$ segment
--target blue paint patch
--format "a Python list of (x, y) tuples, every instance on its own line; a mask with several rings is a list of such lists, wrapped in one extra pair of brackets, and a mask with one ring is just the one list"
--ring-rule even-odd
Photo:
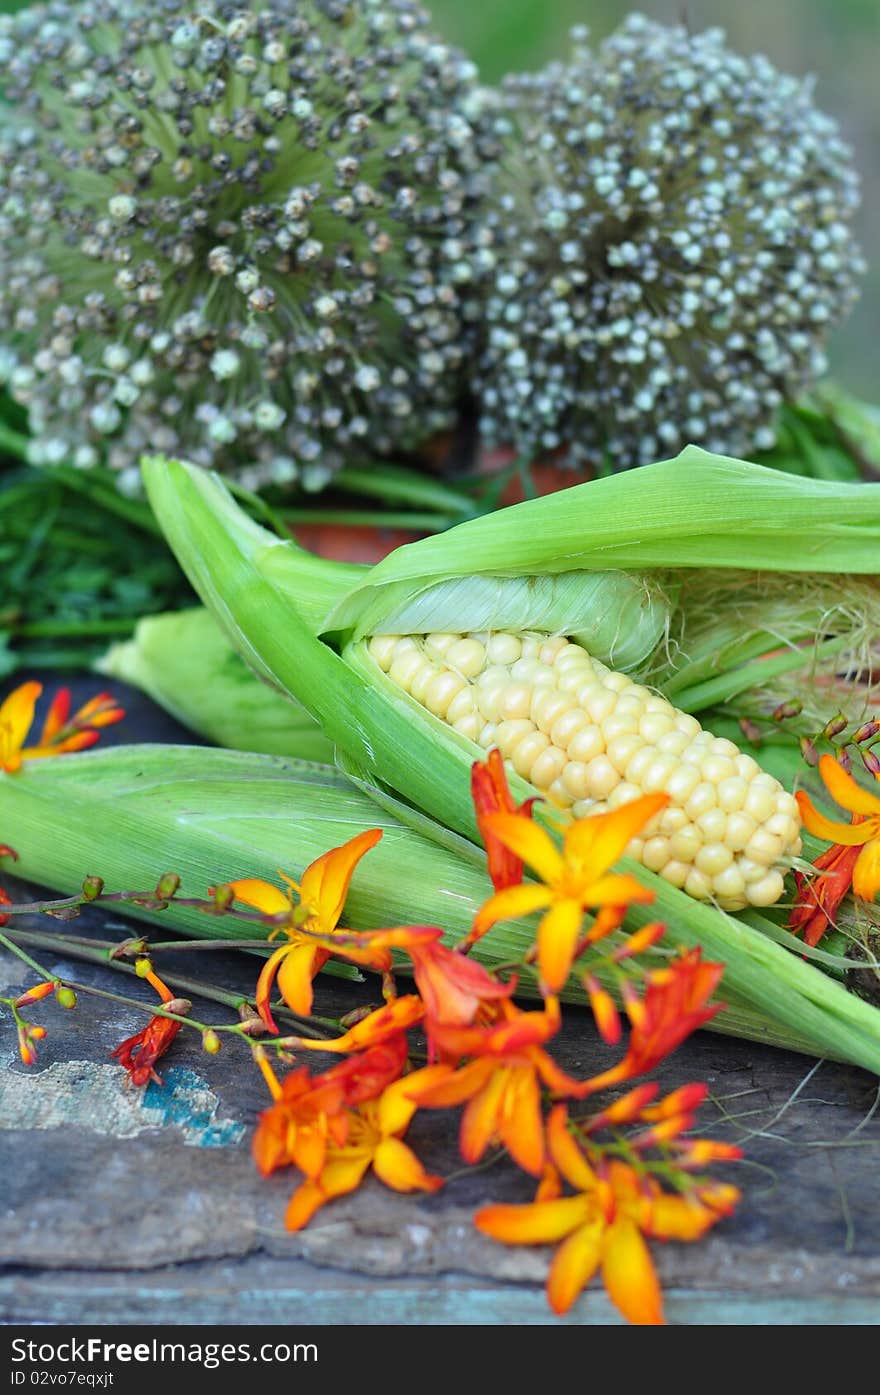
[(151, 1081), (146, 1087), (143, 1098), (143, 1109), (159, 1116), (162, 1124), (179, 1126), (183, 1131), (189, 1145), (202, 1147), (223, 1147), (238, 1143), (245, 1131), (244, 1125), (233, 1120), (216, 1120), (218, 1100), (200, 1076), (185, 1068), (172, 1066), (164, 1069), (162, 1087)]

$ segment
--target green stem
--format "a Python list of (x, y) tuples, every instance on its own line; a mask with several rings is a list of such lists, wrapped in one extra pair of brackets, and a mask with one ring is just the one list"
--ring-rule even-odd
[(0, 450), (7, 452), (15, 458), (27, 463), (29, 438), (16, 430), (0, 419)]
[(428, 509), (455, 514), (459, 519), (473, 516), (477, 511), (472, 498), (446, 485), (399, 466), (389, 466), (381, 468), (345, 467), (335, 477), (335, 483), (348, 490), (371, 497), (416, 504)]
[[(38, 948), (45, 948), (81, 961), (95, 963), (132, 977), (139, 977), (134, 966), (119, 960), (109, 960), (107, 950), (115, 946), (106, 943), (100, 949), (96, 941), (94, 949), (80, 942), (71, 942), (65, 937), (37, 931), (16, 931), (17, 938)], [(237, 1011), (240, 1005), (249, 999), (244, 995), (233, 993), (189, 977), (163, 973), (163, 980), (169, 986), (190, 995), (213, 1001)], [(321, 1039), (326, 1033), (316, 1029), (313, 1024), (318, 1022), (332, 1030), (335, 1035), (339, 1030), (338, 1024), (330, 1019), (314, 1018), (304, 1019), (291, 1012), (286, 1006), (272, 1004), (273, 1014), (293, 1023), (301, 1034)], [(24, 959), (46, 979), (55, 977), (43, 970), (21, 950), (0, 934), (0, 942)], [(111, 992), (71, 983), (71, 987), (121, 1001), (133, 1002), (140, 1007), (149, 1006), (138, 1000), (121, 999)], [(151, 1011), (159, 1010), (154, 1006)]]
[(131, 618), (115, 618), (75, 621), (38, 621), (18, 626), (15, 634), (19, 638), (81, 637), (95, 635), (126, 635), (132, 632), (136, 623), (135, 616)]

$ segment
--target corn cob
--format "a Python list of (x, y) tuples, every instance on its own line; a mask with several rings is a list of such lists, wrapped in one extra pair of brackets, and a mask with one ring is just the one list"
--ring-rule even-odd
[(484, 750), (497, 745), (516, 772), (560, 807), (579, 817), (613, 808), (646, 792), (666, 791), (671, 803), (628, 847), (627, 854), (697, 899), (713, 899), (726, 909), (772, 905), (784, 894), (783, 874), (774, 864), (801, 852), (799, 811), (793, 796), (729, 740), (712, 736), (690, 715), (679, 711), (663, 698), (590, 657), (584, 649), (560, 636), (482, 632), (462, 635), (374, 636), (368, 650), (382, 670), (417, 702)]

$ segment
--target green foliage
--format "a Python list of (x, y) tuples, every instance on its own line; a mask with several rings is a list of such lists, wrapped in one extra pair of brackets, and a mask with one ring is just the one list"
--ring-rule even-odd
[[(193, 595), (172, 556), (156, 537), (147, 509), (140, 524), (106, 505), (117, 501), (112, 490), (96, 499), (82, 489), (85, 477), (63, 470), (51, 473), (0, 461), (0, 669), (0, 678), (20, 668), (83, 668), (106, 647), (108, 637), (129, 635), (141, 615), (185, 604)], [(130, 502), (120, 498), (117, 502), (125, 512)], [(99, 481), (89, 478), (89, 484), (99, 489)]]

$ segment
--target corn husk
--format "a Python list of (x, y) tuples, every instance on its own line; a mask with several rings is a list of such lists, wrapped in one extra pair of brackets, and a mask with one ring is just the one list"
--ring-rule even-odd
[[(366, 572), (323, 562), (260, 528), (244, 515), (218, 478), (191, 466), (157, 457), (144, 461), (144, 477), (156, 516), (189, 578), (243, 657), (260, 675), (301, 702), (316, 717), (328, 739), (377, 785), (388, 787), (442, 823), (473, 839), (477, 834), (469, 792), (469, 770), (477, 748), (425, 710), (376, 669), (361, 636), (368, 618), (372, 626), (436, 586), (457, 585), (458, 629), (470, 629), (470, 578), (512, 577), (527, 587), (531, 578), (600, 572), (607, 590), (599, 597), (591, 586), (588, 605), (607, 611), (606, 631), (614, 643), (622, 592), (614, 573), (641, 566), (649, 629), (656, 635), (665, 606), (667, 629), (675, 606), (663, 584), (663, 569), (706, 566), (871, 575), (880, 560), (880, 486), (838, 484), (795, 477), (689, 448), (676, 460), (592, 482), (460, 524), (446, 533), (401, 547)], [(566, 633), (582, 629), (591, 620), (570, 594)], [(494, 627), (508, 628), (507, 615), (500, 610)], [(521, 799), (535, 792), (517, 780)], [(631, 576), (627, 574), (623, 595), (631, 600)], [(592, 650), (597, 658), (613, 662), (607, 651)]]
[(186, 727), (218, 745), (326, 763), (333, 761), (333, 748), (316, 721), (300, 703), (254, 677), (225, 636), (210, 612), (201, 606), (141, 618), (131, 639), (112, 645), (93, 667), (99, 672), (138, 687)]
[[(156, 458), (145, 462), (144, 474), (156, 516), (192, 582), (251, 666), (312, 710), (349, 770), (380, 802), (392, 800), (403, 817), (412, 809), (473, 842), (477, 837), (468, 778), (477, 748), (421, 708), (376, 669), (359, 634), (434, 585), (460, 582), (457, 629), (470, 629), (467, 578), (500, 575), (522, 578), (628, 567), (716, 566), (871, 574), (880, 553), (880, 488), (800, 479), (690, 449), (677, 460), (581, 486), (460, 525), (443, 536), (403, 547), (353, 582), (245, 520), (220, 481), (197, 468)], [(727, 963), (726, 987), (760, 1016), (812, 1041), (812, 1050), (876, 1067), (880, 1014), (774, 941), (781, 935), (771, 918), (751, 912), (733, 916), (696, 901), (625, 858), (621, 864), (653, 889), (657, 899), (650, 913), (665, 920), (681, 943), (701, 943), (707, 955)], [(520, 799), (535, 791), (516, 777), (511, 784)], [(653, 604), (661, 604), (662, 591), (647, 580)]]
[[(481, 849), (386, 796), (374, 797), (333, 768), (248, 753), (196, 747), (143, 745), (111, 748), (29, 763), (15, 776), (0, 774), (0, 826), (9, 831), (19, 857), (16, 873), (66, 894), (75, 894), (87, 874), (102, 876), (108, 891), (150, 891), (166, 871), (181, 876), (180, 896), (205, 897), (209, 887), (233, 878), (258, 876), (277, 883), (279, 868), (296, 880), (310, 861), (369, 827), (381, 827), (384, 837), (356, 867), (342, 923), (358, 930), (407, 923), (440, 924), (450, 945), (464, 936), (491, 890)], [(780, 1046), (850, 1060), (880, 1073), (880, 1013), (748, 926), (722, 916), (725, 932), (711, 910), (692, 903), (693, 921), (669, 916), (663, 952), (702, 941), (710, 957), (725, 951), (727, 966), (721, 997), (730, 1006), (711, 1023), (714, 1029)], [(171, 902), (163, 912), (126, 904), (124, 912), (160, 926), (207, 938), (259, 938), (263, 927), (229, 916), (217, 917)], [(494, 928), (474, 950), (487, 963), (519, 959), (534, 939), (535, 920), (509, 922)], [(584, 994), (574, 976), (564, 996), (583, 1002)], [(655, 917), (654, 908), (641, 907), (633, 914), (633, 925)], [(525, 971), (520, 977), (520, 992), (535, 994), (534, 979)]]

